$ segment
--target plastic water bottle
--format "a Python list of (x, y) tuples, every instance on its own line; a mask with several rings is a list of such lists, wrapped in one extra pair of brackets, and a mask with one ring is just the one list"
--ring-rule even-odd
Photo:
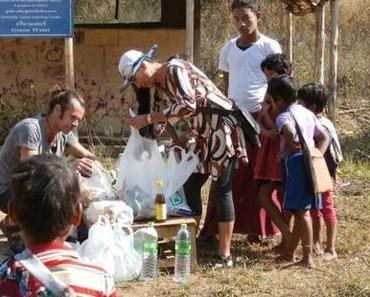
[(156, 278), (157, 268), (157, 258), (158, 248), (157, 250), (158, 242), (158, 236), (157, 232), (154, 227), (154, 223), (149, 221), (148, 227), (145, 233), (143, 244), (142, 270), (140, 279), (146, 281), (150, 281)]
[(178, 232), (176, 237), (175, 248), (175, 271), (174, 280), (177, 282), (184, 282), (189, 278), (190, 274), (191, 247), (191, 240), (189, 231), (187, 229), (187, 224), (181, 224), (181, 228)]

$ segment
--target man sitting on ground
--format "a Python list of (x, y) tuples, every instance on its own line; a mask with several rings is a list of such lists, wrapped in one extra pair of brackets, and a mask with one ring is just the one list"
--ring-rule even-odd
[[(78, 296), (116, 297), (113, 279), (101, 268), (83, 261), (79, 258), (78, 254), (64, 243), (73, 225), (78, 225), (81, 219), (82, 211), (82, 206), (80, 202), (81, 193), (78, 178), (72, 165), (51, 154), (43, 154), (29, 159), (19, 164), (12, 173), (11, 184), (12, 197), (9, 203), (9, 220), (19, 226), (21, 237), (29, 251), (48, 268), (55, 278), (69, 287)], [(17, 261), (24, 253), (12, 257), (0, 267), (0, 296), (11, 296), (15, 297), (28, 296), (53, 296), (43, 283), (27, 270), (23, 265), (22, 261)]]
[[(78, 141), (77, 137), (73, 134), (72, 129), (77, 128), (79, 122), (83, 118), (85, 110), (83, 98), (76, 92), (69, 90), (57, 90), (52, 94), (47, 114), (40, 113), (34, 117), (25, 119), (16, 124), (12, 129), (6, 139), (0, 151), (0, 210), (7, 214), (7, 205), (11, 195), (10, 190), (10, 182), (11, 170), (21, 161), (36, 155), (48, 153), (60, 156), (67, 154), (77, 158), (74, 163), (75, 169), (85, 176), (91, 175), (93, 163), (94, 155), (82, 146)], [(16, 251), (20, 249), (19, 241), (15, 235), (17, 230), (8, 224), (7, 217), (0, 224), (0, 229), (8, 239), (11, 250)]]

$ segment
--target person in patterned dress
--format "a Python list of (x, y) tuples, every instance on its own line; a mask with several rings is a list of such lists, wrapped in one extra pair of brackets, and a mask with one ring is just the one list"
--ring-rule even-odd
[(165, 122), (171, 119), (178, 118), (184, 119), (188, 122), (191, 132), (184, 138), (173, 140), (187, 147), (192, 143), (199, 158), (198, 172), (194, 176), (190, 186), (185, 187), (186, 195), (188, 187), (193, 195), (187, 195), (187, 201), (199, 219), (202, 211), (200, 189), (211, 174), (217, 203), (218, 226), (220, 235), (218, 260), (219, 264), (229, 267), (233, 265), (230, 248), (235, 216), (231, 189), (232, 183), (232, 178), (236, 162), (247, 163), (246, 145), (242, 127), (233, 112), (235, 107), (234, 102), (223, 95), (204, 73), (191, 63), (180, 59), (174, 59), (162, 64), (150, 59), (147, 54), (136, 50), (129, 50), (123, 54), (118, 65), (119, 71), (124, 81), (123, 90), (131, 83), (138, 88), (154, 88), (165, 107), (160, 111), (138, 115), (134, 117), (124, 117), (125, 122), (138, 129), (154, 123)]

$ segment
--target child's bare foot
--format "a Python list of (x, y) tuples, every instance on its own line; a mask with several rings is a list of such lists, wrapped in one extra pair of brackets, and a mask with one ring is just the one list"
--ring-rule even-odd
[(323, 249), (322, 251), (321, 244), (318, 242), (316, 242), (313, 246), (313, 251), (315, 255), (320, 256), (324, 254)]
[(297, 259), (295, 254), (290, 252), (287, 252), (283, 250), (284, 251), (281, 251), (279, 258), (280, 259), (284, 261), (291, 262), (296, 262)]
[(332, 260), (337, 259), (337, 253), (334, 251), (325, 250), (325, 254), (324, 252), (322, 259), (323, 257), (323, 260), (328, 261)]
[(303, 267), (312, 269), (316, 268), (316, 266), (313, 261), (312, 257), (307, 257), (309, 258), (304, 258), (300, 261), (296, 263), (295, 264), (295, 265)]
[(290, 262), (296, 262), (297, 260), (297, 258), (295, 254), (285, 254), (285, 259)]

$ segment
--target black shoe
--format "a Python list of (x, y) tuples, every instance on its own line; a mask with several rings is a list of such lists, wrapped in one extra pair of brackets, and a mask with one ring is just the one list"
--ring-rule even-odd
[(215, 257), (215, 262), (213, 266), (215, 268), (232, 268), (233, 266), (233, 260), (231, 255), (225, 256), (224, 256), (217, 254)]

